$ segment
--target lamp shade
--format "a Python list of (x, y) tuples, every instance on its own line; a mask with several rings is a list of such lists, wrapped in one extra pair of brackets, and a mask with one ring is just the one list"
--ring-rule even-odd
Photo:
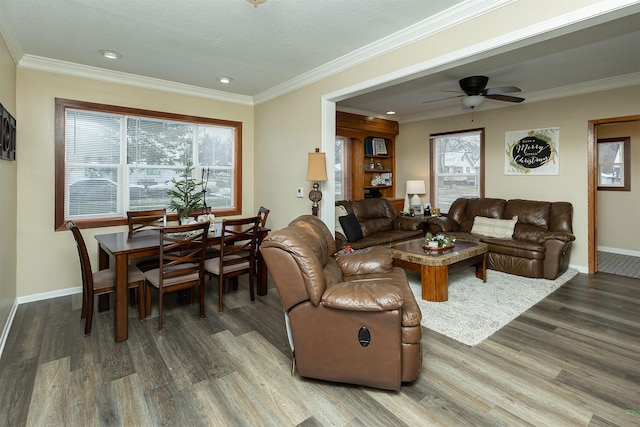
[(464, 107), (469, 108), (474, 108), (481, 105), (484, 101), (484, 97), (479, 95), (475, 95), (473, 96), (467, 96), (462, 98), (462, 102)]
[(414, 194), (412, 195), (421, 194), (426, 194), (426, 189), (424, 180), (408, 180), (406, 184), (406, 190), (407, 194)]
[(308, 160), (308, 167), (306, 181), (327, 181), (326, 164), (325, 153), (321, 153), (316, 147), (316, 152), (312, 153), (309, 153)]

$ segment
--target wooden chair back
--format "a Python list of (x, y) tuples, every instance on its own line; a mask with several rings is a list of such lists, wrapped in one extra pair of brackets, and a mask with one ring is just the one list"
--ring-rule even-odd
[(219, 277), (219, 311), (223, 312), (223, 285), (225, 279), (234, 278), (244, 274), (249, 274), (250, 294), (251, 301), (255, 301), (254, 281), (256, 274), (256, 263), (257, 241), (259, 228), (258, 223), (260, 219), (256, 216), (247, 218), (233, 219), (226, 219), (222, 221), (220, 252), (220, 257), (207, 260), (205, 268), (208, 273)]
[(200, 317), (205, 318), (204, 297), (204, 282), (205, 272), (204, 268), (205, 252), (209, 227), (209, 221), (202, 223), (160, 227), (160, 262), (158, 268), (144, 272), (147, 284), (146, 301), (146, 311), (151, 312), (151, 287), (158, 288), (158, 330), (162, 330), (163, 314), (163, 293), (199, 287), (199, 301)]
[(89, 301), (93, 299), (94, 295), (94, 291), (92, 269), (90, 260), (84, 239), (77, 225), (72, 221), (67, 221), (66, 226), (72, 233), (76, 244), (80, 262), (82, 281), (83, 294), (82, 311), (81, 316), (82, 318), (86, 317), (86, 309)]
[[(204, 274), (204, 252), (207, 245), (207, 237), (209, 222), (203, 223), (195, 223), (191, 224), (160, 227), (160, 269), (159, 282), (160, 288), (164, 287), (166, 282), (170, 282), (172, 287), (176, 285), (177, 279), (190, 277), (196, 272), (198, 276), (195, 281), (203, 280)], [(188, 283), (184, 283), (179, 287), (190, 287)]]
[(166, 225), (166, 209), (152, 209), (154, 210), (132, 211), (128, 211), (127, 216), (129, 231), (129, 238), (136, 232), (150, 228), (155, 228)]

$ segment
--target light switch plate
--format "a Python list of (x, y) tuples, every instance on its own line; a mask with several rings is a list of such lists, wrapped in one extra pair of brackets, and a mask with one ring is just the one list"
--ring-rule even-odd
[(303, 188), (297, 188), (297, 190), (296, 194), (298, 198), (303, 198), (304, 196), (303, 192)]

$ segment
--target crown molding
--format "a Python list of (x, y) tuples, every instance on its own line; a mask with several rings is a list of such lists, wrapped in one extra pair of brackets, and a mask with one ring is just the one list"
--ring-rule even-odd
[(24, 55), (18, 64), (19, 68), (31, 69), (114, 83), (179, 94), (204, 98), (244, 105), (253, 105), (253, 100), (251, 96), (242, 95), (158, 79), (95, 67), (31, 55)]
[(353, 51), (312, 70), (262, 92), (254, 96), (254, 104), (260, 104), (345, 70), (374, 58), (395, 50), (489, 12), (514, 2), (516, 0), (469, 0), (458, 4), (442, 12), (395, 33)]

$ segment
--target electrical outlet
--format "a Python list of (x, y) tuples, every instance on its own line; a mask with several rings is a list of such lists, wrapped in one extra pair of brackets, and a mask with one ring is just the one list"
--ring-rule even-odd
[(297, 188), (296, 194), (297, 198), (303, 198), (304, 196), (303, 192), (303, 188)]

